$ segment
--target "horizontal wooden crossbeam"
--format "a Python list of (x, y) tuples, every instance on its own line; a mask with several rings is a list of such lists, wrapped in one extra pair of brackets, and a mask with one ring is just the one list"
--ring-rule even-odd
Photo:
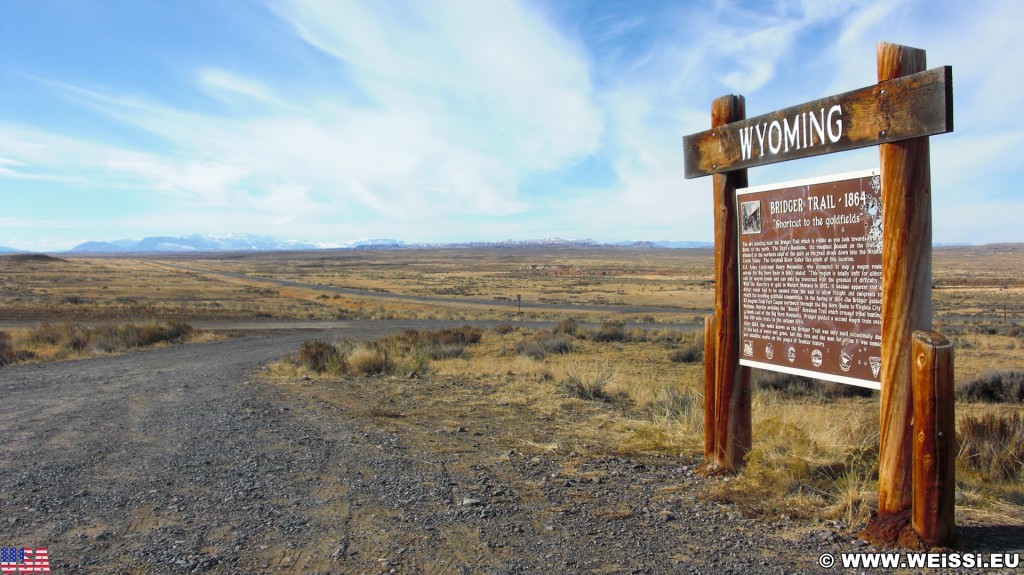
[(683, 137), (685, 178), (692, 178), (785, 161), (953, 131), (952, 67), (946, 66), (883, 82), (856, 90), (784, 109)]

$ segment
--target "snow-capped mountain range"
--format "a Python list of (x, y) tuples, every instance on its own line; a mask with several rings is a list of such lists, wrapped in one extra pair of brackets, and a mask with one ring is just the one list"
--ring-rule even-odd
[[(340, 250), (413, 249), (448, 248), (504, 248), (571, 247), (579, 248), (594, 247), (612, 247), (690, 249), (713, 248), (713, 242), (687, 241), (625, 241), (610, 243), (602, 243), (589, 239), (567, 239), (552, 237), (528, 240), (514, 240), (442, 243), (408, 243), (400, 240), (387, 238), (367, 238), (347, 241), (325, 242), (310, 242), (247, 234), (207, 235), (194, 234), (186, 236), (153, 236), (139, 240), (91, 241), (80, 244), (69, 250), (49, 253), (100, 254), (135, 253), (174, 253), (209, 252)], [(0, 246), (0, 254), (33, 253), (29, 250)], [(973, 245), (965, 243), (935, 243), (934, 247), (963, 247)]]
[(200, 252), (254, 251), (318, 250), (325, 249), (403, 249), (459, 247), (494, 247), (498, 248), (549, 247), (610, 247), (691, 248), (712, 247), (709, 242), (651, 241), (630, 241), (604, 244), (588, 239), (575, 240), (553, 237), (531, 240), (510, 240), (486, 242), (428, 243), (408, 243), (400, 240), (384, 238), (370, 238), (339, 242), (307, 242), (244, 234), (231, 234), (220, 236), (195, 234), (187, 236), (162, 236), (148, 237), (141, 240), (91, 241), (80, 244), (71, 249), (68, 253), (177, 253)]

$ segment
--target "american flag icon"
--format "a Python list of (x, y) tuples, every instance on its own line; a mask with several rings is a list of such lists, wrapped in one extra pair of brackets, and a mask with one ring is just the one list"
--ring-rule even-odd
[(0, 549), (0, 573), (51, 573), (47, 548), (23, 548), (5, 547)]

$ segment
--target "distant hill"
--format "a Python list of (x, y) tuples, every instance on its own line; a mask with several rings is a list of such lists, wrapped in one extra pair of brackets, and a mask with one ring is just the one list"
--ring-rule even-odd
[(679, 241), (644, 241), (635, 241), (619, 242), (613, 245), (625, 247), (643, 247), (658, 248), (683, 249), (714, 248), (713, 242)]
[(0, 259), (13, 262), (24, 263), (49, 263), (66, 262), (66, 260), (43, 254), (19, 252), (17, 253), (4, 253), (0, 255)]
[(112, 254), (118, 252), (124, 252), (125, 250), (119, 246), (108, 241), (86, 241), (85, 244), (80, 244), (69, 251), (79, 254)]
[(481, 248), (516, 248), (539, 247), (593, 247), (602, 245), (590, 239), (575, 240), (577, 239), (566, 239), (555, 237), (546, 238), (527, 240), (514, 240), (510, 239), (497, 241), (466, 242), (443, 244), (420, 244), (424, 247), (458, 247)]
[(345, 242), (335, 247), (338, 249), (356, 249), (360, 250), (373, 249), (399, 249), (408, 246), (404, 242), (393, 239), (379, 238), (381, 239), (362, 239)]
[(0, 246), (0, 253), (18, 253), (23, 251), (25, 250), (20, 250), (3, 246)]

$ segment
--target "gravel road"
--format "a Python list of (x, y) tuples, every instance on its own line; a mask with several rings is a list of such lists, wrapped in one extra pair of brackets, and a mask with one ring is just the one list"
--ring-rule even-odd
[[(761, 573), (814, 573), (819, 553), (861, 549), (843, 525), (767, 524), (700, 500), (695, 493), (703, 480), (692, 473), (694, 462), (666, 456), (587, 456), (526, 450), (520, 438), (561, 424), (506, 404), (500, 413), (426, 413), (417, 403), (461, 382), (434, 380), (355, 380), (330, 388), (316, 381), (284, 385), (260, 376), (261, 366), (295, 350), (303, 338), (374, 337), (404, 325), (355, 322), (341, 329), (256, 334), (220, 342), (173, 347), (82, 361), (9, 367), (0, 371), (3, 457), (0, 461), (0, 546), (48, 547), (53, 573)], [(374, 418), (365, 407), (381, 400), (384, 385), (393, 393), (393, 414)]]

